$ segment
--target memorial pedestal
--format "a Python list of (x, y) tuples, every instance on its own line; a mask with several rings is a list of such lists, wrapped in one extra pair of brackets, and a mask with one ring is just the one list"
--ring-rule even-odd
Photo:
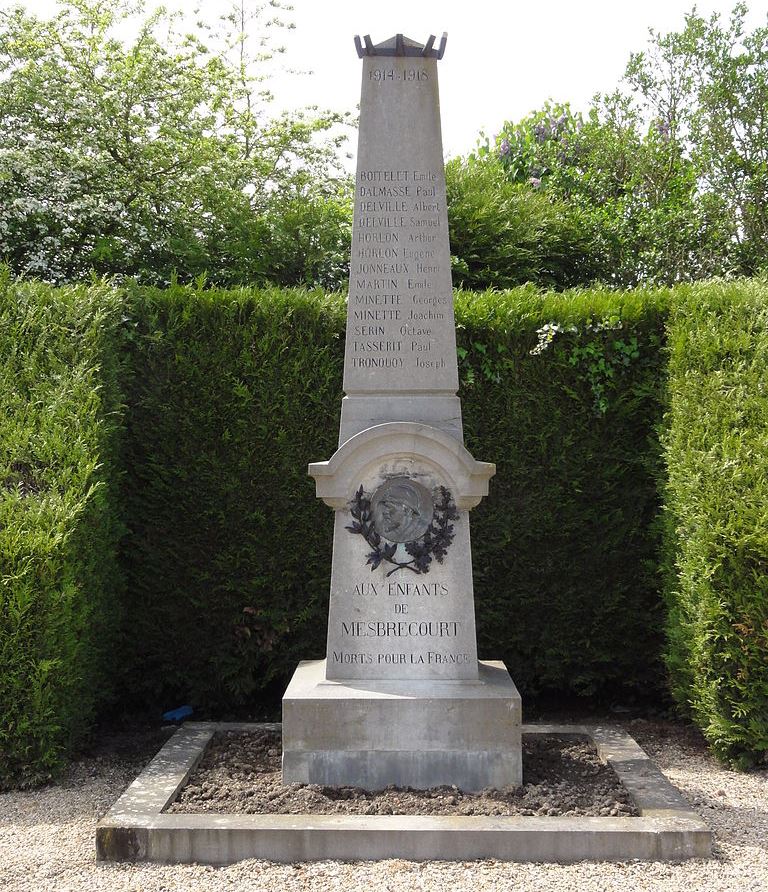
[(283, 697), (283, 782), (356, 786), (375, 791), (390, 785), (423, 789), (452, 784), (467, 792), (522, 784), (520, 737), (521, 698), (503, 663), (480, 661), (477, 681), (414, 680), (327, 681), (325, 660), (300, 663)]

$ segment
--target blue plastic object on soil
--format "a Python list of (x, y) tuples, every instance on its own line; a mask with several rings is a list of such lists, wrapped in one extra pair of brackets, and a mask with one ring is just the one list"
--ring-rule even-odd
[(164, 720), (171, 721), (180, 721), (189, 716), (192, 715), (193, 711), (192, 707), (188, 705), (184, 705), (175, 709), (165, 712), (162, 717)]

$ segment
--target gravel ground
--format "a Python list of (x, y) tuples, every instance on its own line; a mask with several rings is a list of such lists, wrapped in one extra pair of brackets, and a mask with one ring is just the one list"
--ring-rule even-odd
[(524, 773), (522, 786), (472, 794), (447, 786), (421, 791), (391, 787), (372, 793), (353, 786), (339, 787), (282, 783), (280, 733), (261, 730), (249, 733), (229, 732), (217, 735), (207, 749), (202, 762), (168, 812), (181, 813), (319, 814), (418, 815), (634, 816), (639, 813), (612, 769), (600, 762), (596, 749), (588, 738), (576, 736), (524, 736), (522, 744)]
[[(741, 774), (724, 769), (711, 759), (696, 734), (678, 725), (638, 720), (620, 723), (604, 717), (600, 721), (625, 726), (716, 832), (715, 858), (681, 863), (583, 863), (571, 865), (511, 864), (496, 861), (411, 863), (397, 860), (346, 864), (333, 862), (285, 865), (253, 860), (226, 867), (98, 864), (94, 859), (94, 827), (136, 774), (142, 759), (120, 750), (118, 738), (99, 752), (75, 764), (59, 783), (36, 791), (0, 794), (0, 887), (6, 892), (168, 892), (219, 892), (223, 890), (379, 890), (411, 892), (418, 890), (514, 890), (518, 892), (611, 892), (619, 887), (636, 890), (764, 892), (768, 887), (768, 769)], [(129, 742), (136, 749), (136, 735)]]

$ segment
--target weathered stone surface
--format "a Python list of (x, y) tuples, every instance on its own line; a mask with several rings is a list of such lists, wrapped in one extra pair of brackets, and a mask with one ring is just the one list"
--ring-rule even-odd
[[(347, 333), (340, 443), (367, 426), (392, 420), (425, 420), (461, 438), (461, 429), (453, 305), (436, 59), (378, 56), (364, 58), (352, 244)], [(426, 394), (442, 397), (427, 410), (420, 408), (419, 396)]]
[[(481, 467), (464, 449), (458, 380), (436, 59), (379, 55), (364, 58), (351, 263), (340, 448), (330, 461), (310, 466), (321, 496), (336, 509), (327, 658), (328, 678), (478, 678), (468, 510), (478, 502), (457, 478), (457, 463), (444, 444), (443, 434), (455, 440), (469, 462)], [(371, 498), (397, 476), (407, 476), (438, 494), (444, 486), (461, 511), (452, 525), (453, 542), (442, 560), (433, 559), (426, 573), (415, 564), (399, 569), (386, 559), (373, 571), (367, 561), (374, 548), (364, 536), (350, 534), (350, 503), (360, 485)], [(367, 443), (353, 451), (348, 446), (389, 423), (420, 423), (420, 439)], [(475, 474), (476, 490), (485, 496), (492, 465), (482, 464), (483, 474)], [(400, 538), (394, 560), (407, 564), (407, 537)], [(334, 499), (327, 496), (332, 477)]]
[[(479, 676), (468, 513), (487, 492), (494, 465), (476, 461), (463, 446), (457, 363), (436, 59), (416, 56), (419, 44), (398, 36), (364, 59), (360, 130), (352, 245), (342, 413), (338, 451), (327, 461), (309, 465), (319, 496), (336, 511), (326, 661), (312, 672), (323, 671), (323, 683), (344, 682), (328, 700), (321, 685), (306, 686), (307, 669), (300, 666), (286, 694), (283, 767), (286, 778), (373, 788), (397, 783), (423, 788), (444, 782), (473, 788), (520, 783), (520, 698), (503, 666), (504, 690), (488, 700), (489, 679)], [(363, 704), (352, 692), (362, 685), (369, 693), (379, 681), (399, 684), (395, 698), (372, 695)], [(474, 741), (468, 728), (485, 727), (487, 743)], [(334, 729), (332, 742), (312, 744), (327, 729)], [(450, 685), (450, 696), (435, 695), (440, 685)], [(425, 745), (422, 731), (435, 745)]]
[[(495, 472), (495, 464), (476, 461), (462, 444), (440, 430), (428, 424), (404, 421), (396, 421), (371, 427), (350, 438), (337, 450), (329, 461), (309, 464), (309, 472), (317, 482), (317, 495), (333, 508), (347, 508), (353, 491), (362, 476), (381, 466), (384, 457), (402, 457), (423, 463), (443, 475), (458, 507), (468, 510), (476, 506), (488, 492), (488, 482)], [(383, 468), (384, 474), (400, 473), (397, 464)]]
[(216, 731), (246, 731), (277, 726), (221, 723), (217, 724), (190, 723), (182, 727), (96, 826), (97, 859), (110, 861), (139, 860), (172, 863), (231, 864), (248, 857), (277, 861), (405, 859), (469, 860), (487, 858), (526, 862), (601, 860), (626, 861), (634, 859), (675, 861), (711, 857), (712, 833), (676, 790), (665, 795), (667, 807), (660, 815), (655, 791), (669, 788), (669, 782), (631, 738), (622, 730), (568, 725), (547, 726), (523, 725), (522, 734), (587, 734), (595, 740), (602, 757), (621, 775), (641, 813), (641, 818), (585, 817), (434, 817), (396, 816), (163, 814), (175, 797), (178, 777), (187, 777), (201, 758), (206, 743)]
[(324, 660), (300, 664), (283, 698), (283, 782), (351, 785), (378, 790), (390, 785), (419, 788), (453, 785), (468, 791), (519, 785), (522, 781), (521, 746), (521, 704), (519, 695), (502, 662), (479, 663), (480, 673), (475, 682), (429, 681), (376, 681), (337, 683), (326, 681)]
[[(477, 679), (477, 659), (468, 511), (486, 492), (493, 465), (477, 462), (457, 440), (431, 426), (405, 422), (394, 422), (370, 428), (347, 441), (329, 462), (312, 465), (319, 492), (327, 503), (336, 508), (328, 635), (327, 670), (329, 679)], [(413, 563), (403, 568), (384, 560), (374, 571), (367, 562), (373, 548), (363, 535), (351, 533), (348, 527), (354, 522), (349, 503), (358, 487), (375, 496), (394, 481), (407, 479), (438, 498), (443, 486), (455, 503), (458, 517), (450, 522), (453, 539), (441, 561), (435, 556), (425, 573), (414, 572)], [(394, 560), (403, 563), (413, 560), (393, 532)]]

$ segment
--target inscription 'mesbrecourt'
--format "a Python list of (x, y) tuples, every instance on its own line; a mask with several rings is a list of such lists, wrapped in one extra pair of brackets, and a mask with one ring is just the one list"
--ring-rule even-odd
[(461, 624), (456, 621), (341, 621), (341, 634), (356, 637), (456, 637), (459, 633)]

